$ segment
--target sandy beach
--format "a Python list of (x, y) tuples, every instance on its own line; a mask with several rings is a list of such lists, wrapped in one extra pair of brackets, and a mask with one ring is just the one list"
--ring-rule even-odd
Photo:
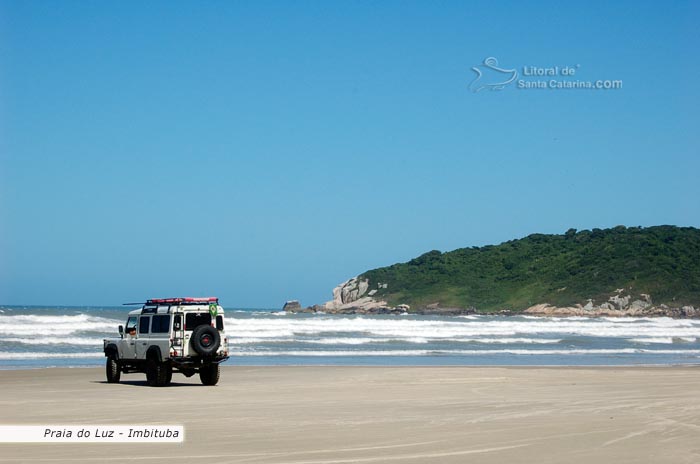
[(0, 425), (87, 424), (183, 424), (186, 438), (183, 444), (0, 444), (0, 462), (49, 462), (54, 463), (132, 461), (143, 462), (208, 462), (297, 464), (402, 462), (407, 463), (641, 463), (700, 463), (700, 397), (696, 391), (700, 380), (700, 369), (688, 367), (642, 368), (608, 368), (316, 367), (225, 367), (218, 387), (201, 387), (196, 377), (174, 376), (174, 385), (164, 388), (147, 387), (142, 375), (124, 375), (120, 384), (104, 384), (103, 369), (48, 369), (0, 372)]

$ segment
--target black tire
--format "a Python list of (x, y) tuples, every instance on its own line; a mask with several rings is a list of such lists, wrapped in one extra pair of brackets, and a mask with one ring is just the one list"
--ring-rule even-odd
[(201, 367), (199, 372), (201, 383), (204, 385), (208, 385), (212, 386), (217, 384), (219, 380), (220, 376), (220, 368), (219, 364), (210, 364)]
[(199, 354), (203, 356), (209, 356), (215, 354), (220, 345), (221, 339), (220, 335), (217, 329), (208, 325), (200, 325), (194, 329), (191, 339), (191, 343), (194, 350)]
[(121, 371), (116, 358), (115, 354), (111, 354), (107, 357), (106, 364), (106, 377), (108, 383), (118, 383), (120, 380)]
[(146, 370), (147, 382), (149, 386), (160, 387), (164, 386), (168, 384), (168, 378), (172, 376), (172, 370), (170, 365), (166, 363), (160, 362), (154, 357), (148, 358)]

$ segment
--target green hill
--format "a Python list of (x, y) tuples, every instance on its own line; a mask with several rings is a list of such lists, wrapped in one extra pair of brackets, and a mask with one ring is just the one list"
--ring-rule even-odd
[(485, 312), (501, 310), (520, 311), (540, 302), (559, 306), (586, 304), (589, 298), (598, 303), (605, 301), (619, 289), (634, 297), (644, 294), (650, 294), (654, 303), (677, 307), (685, 304), (698, 306), (700, 302), (700, 230), (692, 227), (658, 226), (646, 228), (619, 226), (611, 229), (598, 229), (578, 231), (571, 229), (562, 235), (533, 234), (521, 239), (508, 241), (499, 245), (458, 249), (450, 252), (431, 251), (407, 262), (365, 272), (358, 279), (369, 279), (369, 289), (375, 289), (374, 298), (385, 300), (391, 305), (408, 304), (415, 310), (438, 302), (440, 307), (473, 308)]

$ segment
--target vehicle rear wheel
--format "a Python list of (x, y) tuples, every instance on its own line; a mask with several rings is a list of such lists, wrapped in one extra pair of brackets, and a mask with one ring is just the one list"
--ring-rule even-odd
[(211, 364), (201, 367), (199, 372), (201, 383), (204, 385), (215, 385), (218, 383), (220, 376), (220, 367), (218, 363), (214, 364)]
[(146, 373), (148, 386), (163, 387), (169, 383), (168, 378), (172, 376), (172, 370), (170, 364), (159, 362), (154, 356), (147, 361)]
[(121, 372), (115, 355), (112, 354), (107, 357), (106, 364), (106, 377), (108, 383), (119, 383), (120, 379)]

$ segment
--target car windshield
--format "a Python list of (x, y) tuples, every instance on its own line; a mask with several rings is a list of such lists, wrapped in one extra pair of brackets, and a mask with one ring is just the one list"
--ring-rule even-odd
[(129, 317), (126, 324), (126, 331), (128, 331), (131, 329), (135, 329), (137, 321), (137, 318), (135, 317)]

